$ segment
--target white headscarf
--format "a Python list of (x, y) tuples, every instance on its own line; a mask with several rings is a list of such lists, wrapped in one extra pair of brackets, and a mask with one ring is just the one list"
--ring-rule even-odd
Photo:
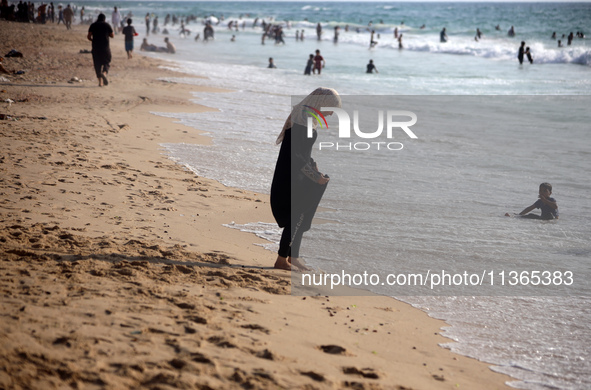
[[(309, 106), (319, 110), (323, 107), (341, 107), (341, 99), (336, 90), (330, 88), (318, 87), (298, 104), (294, 106), (291, 113), (285, 122), (281, 132), (277, 138), (276, 144), (282, 143), (286, 130), (292, 127), (292, 125), (296, 123), (306, 127), (308, 118), (303, 115), (304, 111), (304, 106)], [(314, 120), (314, 126), (317, 125), (315, 118)]]

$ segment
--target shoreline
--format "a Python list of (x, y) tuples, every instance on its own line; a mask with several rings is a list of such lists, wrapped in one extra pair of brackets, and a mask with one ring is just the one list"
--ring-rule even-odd
[[(6, 147), (0, 166), (5, 178), (0, 183), (2, 273), (2, 311), (6, 314), (0, 322), (0, 333), (6, 341), (1, 347), (0, 384), (7, 388), (98, 385), (130, 388), (135, 386), (293, 388), (461, 388), (500, 389), (512, 378), (492, 371), (486, 363), (452, 353), (438, 345), (450, 341), (438, 332), (446, 324), (409, 305), (389, 297), (290, 297), (289, 272), (270, 269), (275, 256), (252, 243), (260, 238), (221, 226), (225, 222), (273, 221), (267, 195), (226, 187), (215, 181), (196, 176), (161, 153), (161, 142), (205, 142), (208, 138), (167, 118), (149, 114), (156, 110), (209, 110), (189, 101), (190, 91), (205, 87), (157, 82), (157, 75), (168, 72), (154, 66), (160, 61), (139, 55), (127, 63), (122, 42), (112, 42), (113, 60), (109, 88), (96, 88), (89, 59), (76, 51), (83, 48), (86, 26), (75, 26), (69, 33), (51, 25), (23, 25), (0, 21), (0, 31), (7, 31), (7, 25), (24, 42), (35, 37), (47, 39), (40, 61), (29, 59), (40, 49), (32, 47), (21, 62), (4, 62), (5, 67), (20, 65), (32, 68), (9, 85), (2, 83), (2, 97), (16, 100), (9, 114), (20, 119), (0, 128)], [(69, 64), (52, 73), (40, 68), (57, 59)], [(57, 43), (65, 41), (72, 45), (62, 58)], [(81, 84), (66, 83), (73, 76), (85, 79)]]

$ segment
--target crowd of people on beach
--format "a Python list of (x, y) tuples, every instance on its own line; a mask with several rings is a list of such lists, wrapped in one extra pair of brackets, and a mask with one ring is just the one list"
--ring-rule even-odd
[[(7, 0), (1, 0), (0, 11), (0, 18), (27, 23), (63, 23), (68, 30), (76, 20), (76, 15), (80, 15), (77, 23), (94, 25), (99, 19), (93, 20), (94, 16), (86, 14), (84, 5), (80, 9), (75, 5), (68, 4), (64, 8), (60, 3), (56, 8), (53, 2), (36, 5), (32, 2), (20, 2), (9, 5)], [(147, 13), (143, 19), (146, 27), (145, 36), (139, 50), (175, 54), (177, 49), (167, 36), (164, 40), (164, 46), (157, 46), (148, 42), (147, 37), (151, 34), (169, 35), (168, 26), (179, 25), (179, 37), (184, 38), (189, 37), (193, 32), (187, 27), (189, 23), (201, 22), (203, 26), (203, 41), (207, 42), (214, 39), (214, 26), (219, 26), (224, 20), (224, 16), (217, 17), (213, 15), (205, 16), (201, 18), (195, 15), (182, 16), (167, 14), (161, 28), (157, 14)], [(134, 37), (139, 35), (132, 24), (132, 12), (128, 12), (126, 16), (122, 16), (116, 5), (112, 10), (109, 24), (104, 13), (99, 13), (105, 17), (104, 23), (108, 24), (112, 30), (113, 35), (123, 34), (125, 38), (125, 49), (130, 60), (132, 58)], [(250, 27), (255, 28), (260, 27), (262, 31), (261, 44), (265, 45), (265, 41), (273, 41), (275, 45), (286, 45), (284, 28), (291, 29), (291, 23), (287, 21), (275, 21), (273, 17), (265, 19), (255, 18)], [(305, 66), (304, 75), (320, 74), (326, 63), (319, 50), (314, 54), (310, 54)], [(567, 46), (571, 45), (575, 38), (586, 38), (582, 30), (575, 33), (563, 34), (559, 40), (556, 32), (552, 32), (551, 39), (557, 40), (557, 47), (564, 47), (563, 40), (567, 40)], [(364, 29), (369, 35), (369, 49), (373, 49), (379, 45), (380, 34), (376, 32), (373, 21), (370, 21)], [(519, 64), (523, 64), (525, 58), (533, 65), (533, 53), (523, 40), (518, 50), (517, 57)], [(226, 25), (228, 30), (233, 31), (245, 30), (248, 26), (242, 16), (251, 17), (247, 14), (228, 21)], [(338, 44), (342, 28), (347, 34), (351, 27), (346, 23), (344, 26), (334, 26), (333, 43)], [(400, 49), (404, 49), (403, 36), (397, 25), (393, 30), (393, 36)], [(450, 40), (445, 26), (439, 33), (440, 43), (445, 44)], [(317, 40), (321, 42), (324, 32), (323, 25), (319, 22), (315, 26)], [(305, 41), (305, 29), (296, 29), (295, 34), (295, 41)], [(370, 60), (366, 67), (366, 73), (378, 73), (376, 65)], [(478, 42), (484, 38), (479, 26), (473, 39)], [(511, 26), (506, 35), (513, 38), (517, 35), (515, 27)], [(276, 68), (275, 62), (270, 58), (268, 68)], [(195, 41), (201, 40), (201, 33), (194, 33)], [(362, 32), (362, 28), (356, 26), (354, 30), (357, 34)], [(497, 24), (494, 29), (501, 32), (501, 27)], [(232, 35), (231, 41), (236, 42), (236, 35)], [(404, 20), (398, 25), (404, 29)], [(424, 23), (419, 29), (426, 28)], [(378, 24), (385, 24), (382, 19)]]
[(57, 5), (57, 10), (53, 2), (47, 3), (43, 2), (37, 6), (34, 2), (24, 2), (21, 0), (18, 3), (8, 4), (8, 0), (2, 0), (0, 4), (0, 19), (26, 23), (35, 23), (42, 24), (51, 23), (64, 24), (68, 30), (71, 28), (72, 23), (76, 23), (76, 15), (79, 15), (79, 24), (91, 24), (94, 20), (95, 16), (91, 15), (85, 15), (85, 8), (83, 5), (80, 9), (75, 5), (68, 4), (64, 7), (61, 3)]

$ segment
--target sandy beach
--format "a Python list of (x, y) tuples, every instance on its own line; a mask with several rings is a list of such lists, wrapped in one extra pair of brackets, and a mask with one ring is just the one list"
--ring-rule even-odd
[(5, 58), (3, 65), (11, 74), (0, 74), (0, 102), (2, 150), (0, 157), (0, 389), (104, 388), (195, 389), (341, 389), (502, 389), (511, 378), (491, 371), (488, 364), (452, 353), (438, 345), (451, 341), (438, 334), (443, 323), (406, 304), (387, 297), (331, 296), (298, 297), (290, 295), (290, 272), (271, 269), (276, 256), (254, 243), (263, 243), (258, 237), (221, 226), (228, 223), (273, 222), (267, 195), (227, 187), (186, 170), (162, 154), (161, 142), (207, 143), (211, 140), (192, 129), (149, 112), (192, 112), (212, 110), (189, 101), (191, 91), (225, 92), (214, 88), (175, 84), (157, 80), (171, 72), (159, 68), (160, 62), (136, 53), (131, 61), (126, 58), (121, 34), (111, 41), (113, 56), (108, 87), (99, 88), (93, 71), (91, 55), (79, 52), (91, 49), (86, 37), (87, 26), (29, 25), (0, 21), (0, 55), (16, 48), (24, 58)]

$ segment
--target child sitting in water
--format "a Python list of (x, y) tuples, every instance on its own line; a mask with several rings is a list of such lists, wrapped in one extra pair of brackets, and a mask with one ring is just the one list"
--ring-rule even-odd
[[(542, 183), (539, 187), (539, 199), (532, 205), (524, 209), (519, 215), (525, 218), (538, 219), (547, 220), (558, 219), (559, 216), (557, 203), (555, 199), (549, 196), (552, 194), (552, 185), (549, 183)], [(533, 214), (527, 214), (537, 208), (541, 209), (541, 215)], [(510, 216), (509, 213), (505, 213), (506, 216)]]

